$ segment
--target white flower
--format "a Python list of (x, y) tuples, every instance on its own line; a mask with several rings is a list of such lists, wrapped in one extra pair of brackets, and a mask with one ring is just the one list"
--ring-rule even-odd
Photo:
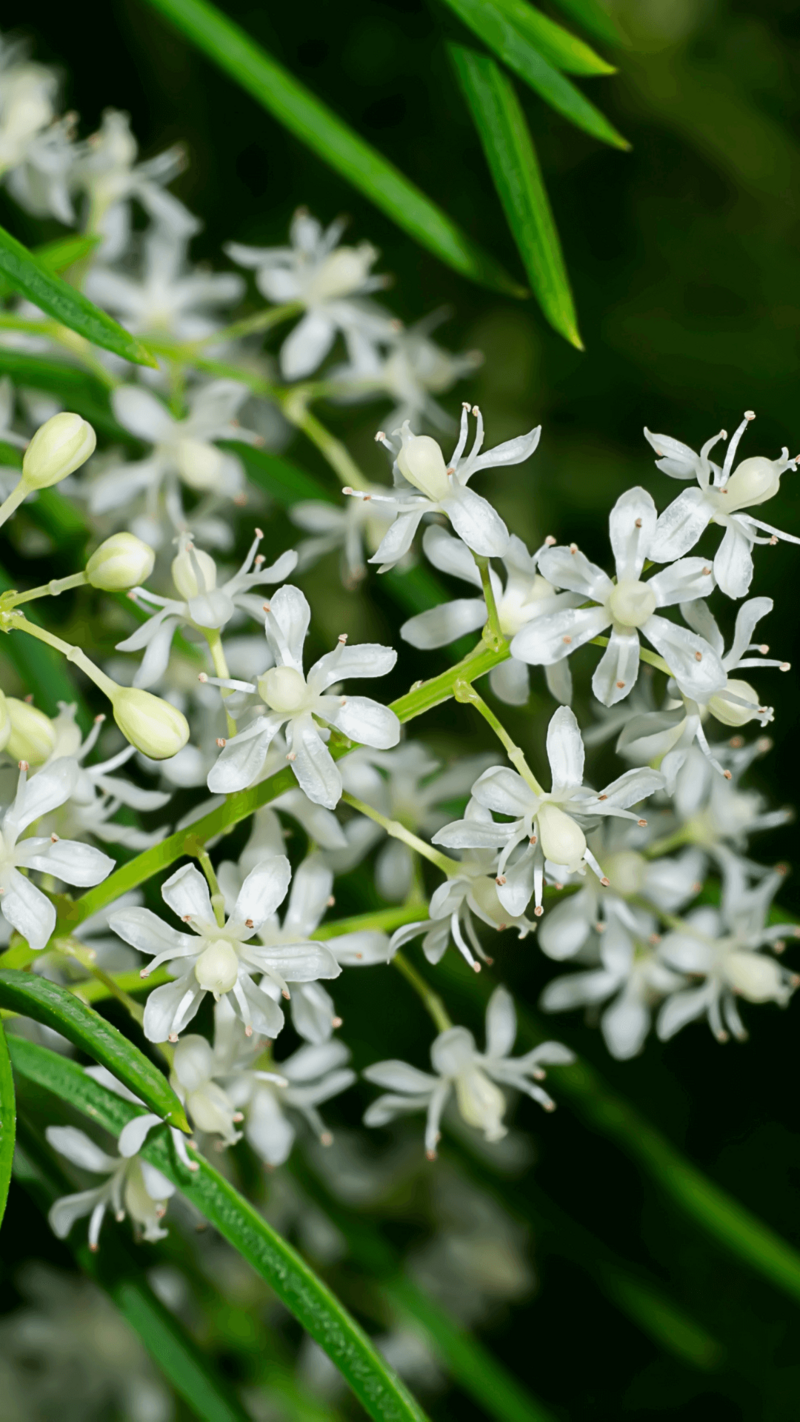
[[(574, 873), (584, 861), (602, 881), (603, 873), (588, 845), (580, 821), (610, 814), (635, 821), (638, 817), (628, 809), (663, 786), (663, 777), (653, 769), (629, 770), (599, 793), (583, 787), (584, 749), (577, 721), (570, 708), (562, 706), (552, 715), (547, 734), (547, 752), (552, 778), (552, 791), (537, 794), (521, 775), (505, 766), (488, 769), (473, 786), (472, 797), (481, 810), (513, 817), (509, 823), (470, 815), (445, 827), (433, 837), (433, 842), (450, 848), (502, 848), (497, 867), (498, 898), (510, 914), (523, 914), (532, 894), (535, 898), (535, 914), (541, 915), (545, 859)], [(522, 854), (512, 858), (514, 849), (525, 844)]]
[(800, 931), (785, 924), (765, 926), (771, 902), (784, 877), (779, 871), (765, 875), (758, 885), (749, 888), (742, 868), (731, 859), (724, 874), (721, 908), (700, 907), (686, 917), (685, 927), (665, 935), (658, 952), (665, 963), (682, 973), (704, 977), (702, 985), (677, 992), (662, 1006), (656, 1029), (661, 1040), (669, 1039), (690, 1021), (705, 1015), (717, 1040), (726, 1041), (729, 1033), (742, 1040), (747, 1034), (736, 1007), (736, 995), (754, 1003), (774, 1001), (785, 1007), (800, 979), (759, 950), (770, 947), (779, 952), (787, 936), (800, 936)]
[(169, 1200), (176, 1188), (160, 1171), (137, 1155), (111, 1157), (80, 1130), (70, 1126), (50, 1126), (45, 1133), (49, 1144), (72, 1163), (91, 1173), (105, 1175), (107, 1179), (99, 1186), (60, 1198), (51, 1207), (48, 1217), (52, 1229), (59, 1238), (66, 1238), (77, 1219), (90, 1215), (88, 1235), (89, 1248), (96, 1252), (101, 1227), (107, 1209), (112, 1209), (118, 1222), (130, 1215), (136, 1229), (148, 1242), (155, 1242), (168, 1234), (159, 1226)]
[(465, 456), (470, 406), (464, 404), (458, 442), (448, 466), (437, 442), (430, 436), (413, 434), (407, 421), (398, 432), (400, 443), (391, 443), (382, 432), (377, 437), (394, 456), (395, 492), (378, 495), (345, 488), (344, 493), (392, 506), (397, 510), (397, 517), (370, 562), (379, 564), (382, 572), (395, 565), (409, 550), (424, 514), (441, 513), (448, 518), (456, 533), (475, 554), (488, 557), (503, 556), (508, 549), (509, 535), (504, 522), (488, 502), (468, 487), (472, 475), (487, 468), (521, 463), (532, 455), (538, 445), (541, 427), (481, 454), (484, 435), (483, 418), (477, 407), (471, 407), (477, 419), (476, 436), (470, 453)]
[(615, 912), (615, 906), (606, 906), (605, 932), (597, 938), (599, 965), (591, 970), (557, 978), (548, 984), (539, 1000), (542, 1009), (549, 1012), (569, 1010), (582, 1005), (594, 1005), (612, 1000), (600, 1017), (600, 1024), (609, 1052), (618, 1059), (628, 1059), (640, 1053), (650, 1027), (652, 1009), (663, 998), (685, 985), (686, 979), (670, 970), (660, 959), (654, 945), (657, 941), (656, 919), (638, 909), (625, 906), (625, 913)]
[(172, 564), (173, 581), (180, 596), (178, 600), (162, 597), (141, 587), (133, 589), (132, 595), (158, 609), (125, 640), (117, 644), (117, 650), (131, 652), (145, 648), (145, 654), (133, 680), (133, 686), (148, 688), (160, 680), (167, 668), (173, 636), (179, 627), (187, 627), (202, 634), (221, 631), (239, 609), (256, 618), (263, 616), (263, 597), (256, 596), (253, 590), (264, 585), (281, 581), (293, 571), (298, 557), (292, 550), (282, 554), (274, 564), (265, 568), (263, 555), (257, 554), (263, 533), (256, 529), (256, 535), (239, 570), (221, 586), (217, 588), (217, 567), (210, 554), (195, 548), (191, 533), (179, 534), (179, 552)]
[(467, 1124), (482, 1131), (487, 1141), (495, 1142), (507, 1134), (503, 1122), (507, 1099), (496, 1083), (519, 1090), (549, 1109), (555, 1108), (550, 1096), (534, 1082), (544, 1077), (543, 1063), (568, 1063), (574, 1060), (573, 1054), (558, 1042), (545, 1042), (519, 1058), (509, 1057), (516, 1035), (516, 1015), (512, 998), (505, 988), (498, 986), (488, 1003), (486, 1017), (486, 1052), (478, 1053), (473, 1034), (463, 1027), (453, 1027), (441, 1033), (431, 1045), (431, 1060), (436, 1076), (423, 1072), (401, 1061), (393, 1060), (374, 1064), (362, 1073), (367, 1080), (387, 1088), (390, 1094), (378, 1098), (365, 1112), (364, 1123), (368, 1126), (382, 1126), (402, 1113), (427, 1110), (425, 1145), (428, 1159), (435, 1159), (442, 1113), (453, 1091), (462, 1117)]
[(26, 46), (19, 41), (0, 38), (0, 172), (6, 172), (23, 162), (33, 141), (51, 122), (55, 115), (54, 100), (57, 88), (57, 79), (55, 71), (26, 59)]
[(333, 809), (339, 801), (342, 789), (341, 776), (326, 746), (330, 727), (360, 743), (386, 750), (398, 743), (401, 727), (394, 712), (368, 697), (325, 694), (331, 686), (347, 677), (367, 678), (386, 675), (396, 663), (396, 651), (373, 643), (346, 647), (346, 637), (340, 637), (336, 648), (319, 659), (304, 676), (303, 647), (310, 620), (310, 607), (304, 595), (295, 587), (285, 584), (271, 599), (264, 628), (276, 665), (259, 677), (257, 685), (236, 682), (236, 688), (258, 695), (264, 710), (246, 729), (228, 740), (208, 778), (208, 788), (214, 793), (229, 793), (247, 787), (260, 775), (271, 740), (283, 726), (290, 749), (287, 755), (301, 788), (312, 802)]
[[(334, 936), (323, 944), (311, 941), (327, 909), (332, 903), (333, 872), (317, 852), (303, 860), (295, 872), (283, 924), (276, 913), (260, 927), (258, 937), (263, 946), (278, 953), (290, 945), (322, 958), (329, 970), (317, 976), (336, 977), (344, 965), (365, 965), (388, 961), (389, 940), (386, 934), (373, 930), (363, 930)], [(291, 1012), (294, 1029), (306, 1040), (320, 1044), (330, 1038), (335, 1025), (340, 1025), (331, 997), (318, 981), (308, 980), (295, 984), (291, 996)], [(234, 903), (241, 878), (240, 868), (227, 860), (219, 866), (218, 879), (228, 905)], [(277, 1000), (281, 990), (278, 982), (264, 978), (261, 988)]]
[[(123, 385), (113, 391), (112, 402), (115, 417), (123, 427), (140, 439), (154, 446), (152, 453), (142, 461), (113, 464), (89, 485), (89, 504), (92, 514), (99, 515), (124, 507), (140, 495), (145, 495), (148, 516), (155, 519), (160, 491), (164, 486), (168, 509), (177, 527), (185, 525), (180, 498), (180, 481), (194, 491), (237, 499), (245, 488), (242, 467), (237, 457), (216, 447), (217, 439), (258, 444), (260, 437), (241, 428), (234, 418), (249, 393), (246, 386), (234, 380), (222, 379), (194, 388), (188, 398), (189, 412), (184, 419), (175, 420), (155, 394), (139, 386)], [(158, 532), (153, 527), (145, 540), (152, 543)]]
[[(280, 248), (255, 248), (231, 242), (223, 250), (238, 264), (255, 269), (257, 287), (269, 301), (282, 304), (297, 302), (305, 306), (305, 314), (284, 343), (280, 355), (281, 371), (285, 378), (292, 380), (306, 376), (316, 370), (330, 350), (339, 330), (347, 337), (363, 328), (370, 330), (376, 327), (376, 315), (353, 299), (385, 286), (387, 279), (369, 274), (378, 252), (366, 242), (354, 248), (337, 246), (345, 223), (336, 221), (325, 232), (318, 221), (301, 209), (294, 216), (290, 229), (291, 246)], [(377, 319), (378, 330), (389, 328), (388, 318)]]
[[(733, 640), (729, 651), (725, 654), (723, 638), (713, 614), (703, 600), (680, 606), (686, 622), (711, 645), (720, 658), (727, 675), (726, 685), (703, 704), (682, 696), (682, 704), (633, 716), (626, 723), (617, 742), (617, 751), (639, 762), (661, 757), (659, 768), (664, 776), (667, 792), (673, 793), (676, 776), (684, 763), (690, 747), (694, 741), (717, 771), (730, 779), (730, 772), (723, 768), (706, 739), (703, 722), (709, 714), (726, 727), (740, 727), (755, 719), (764, 727), (775, 718), (772, 708), (760, 704), (758, 695), (750, 683), (731, 674), (745, 668), (771, 666), (787, 672), (791, 664), (764, 657), (769, 648), (765, 644), (748, 645), (758, 621), (774, 608), (771, 598), (753, 598), (744, 602), (738, 610)], [(748, 657), (751, 652), (759, 652), (759, 657)]]
[(113, 860), (96, 848), (54, 835), (18, 839), (31, 825), (63, 804), (75, 790), (79, 775), (79, 766), (74, 759), (62, 758), (51, 762), (28, 781), (26, 763), (21, 761), (18, 787), (14, 802), (5, 812), (0, 829), (0, 911), (7, 920), (36, 951), (45, 947), (55, 928), (56, 910), (52, 902), (21, 870), (36, 870), (74, 886), (88, 887), (102, 882), (115, 866)]
[(110, 927), (125, 941), (141, 951), (155, 955), (141, 976), (146, 977), (163, 962), (175, 962), (176, 982), (156, 988), (146, 1000), (143, 1031), (150, 1041), (174, 1040), (196, 1013), (206, 992), (217, 998), (230, 993), (232, 1006), (250, 1034), (254, 1029), (268, 1036), (277, 1036), (284, 1023), (283, 1013), (269, 995), (256, 986), (252, 976), (257, 973), (276, 982), (284, 996), (289, 997), (287, 983), (337, 976), (340, 969), (325, 946), (296, 940), (271, 950), (251, 941), (285, 897), (292, 873), (287, 858), (277, 855), (263, 860), (246, 877), (227, 922), (217, 923), (205, 878), (192, 864), (179, 869), (162, 885), (162, 899), (197, 937), (176, 931), (144, 907), (120, 910), (109, 916)]
[(116, 260), (128, 246), (131, 228), (130, 200), (137, 199), (151, 219), (176, 233), (191, 234), (201, 225), (176, 198), (163, 189), (185, 167), (185, 152), (178, 144), (151, 159), (137, 164), (138, 145), (130, 129), (129, 115), (117, 110), (107, 109), (103, 114), (100, 129), (78, 150), (71, 176), (73, 185), (86, 195), (88, 230), (102, 234), (103, 242), (99, 253), (106, 262)]
[(729, 769), (731, 778), (724, 778), (716, 773), (708, 758), (692, 747), (676, 779), (672, 797), (673, 825), (679, 826), (684, 840), (716, 858), (724, 869), (734, 852), (743, 851), (751, 834), (782, 826), (792, 818), (792, 811), (787, 809), (767, 810), (765, 798), (756, 790), (740, 788), (739, 780), (754, 758), (769, 749), (772, 744), (765, 737), (747, 746), (715, 747), (716, 752)]
[[(800, 539), (782, 532), (745, 511), (772, 498), (780, 489), (780, 476), (788, 468), (796, 469), (796, 460), (788, 457), (788, 449), (783, 449), (780, 459), (771, 460), (758, 456), (746, 459), (732, 472), (733, 460), (741, 436), (754, 416), (752, 412), (746, 412), (744, 419), (732, 438), (722, 468), (709, 459), (710, 451), (719, 440), (728, 438), (724, 430), (706, 442), (699, 455), (682, 443), (665, 436), (643, 432), (658, 455), (657, 467), (674, 478), (685, 480), (696, 478), (699, 488), (685, 490), (659, 517), (647, 556), (660, 563), (679, 558), (695, 546), (710, 522), (723, 526), (725, 533), (714, 560), (715, 579), (722, 591), (732, 598), (741, 598), (748, 591), (753, 573), (752, 549), (755, 543), (777, 542), (779, 538), (798, 543)], [(757, 530), (764, 531), (769, 537), (758, 537)]]
[[(506, 572), (505, 585), (493, 568), (490, 573), (501, 630), (509, 640), (525, 625), (539, 618), (579, 604), (580, 596), (574, 593), (559, 593), (537, 570), (538, 557), (543, 550), (531, 555), (521, 539), (512, 534), (503, 559)], [(402, 637), (414, 647), (428, 649), (444, 646), (465, 634), (481, 629), (487, 621), (486, 603), (482, 596), (457, 599), (422, 612), (405, 622), (400, 630)], [(423, 534), (423, 549), (430, 562), (441, 571), (481, 588), (480, 573), (470, 552), (461, 540), (453, 538), (439, 525), (430, 525)], [(490, 688), (499, 699), (510, 705), (525, 705), (529, 695), (529, 678), (525, 664), (513, 658), (492, 669), (489, 675)], [(558, 701), (567, 702), (571, 699), (571, 679), (568, 664), (565, 660), (545, 667), (548, 686)]]
[[(349, 588), (355, 587), (366, 574), (365, 548), (371, 553), (377, 549), (394, 518), (393, 510), (369, 498), (347, 500), (345, 506), (322, 500), (307, 500), (292, 505), (288, 512), (292, 523), (312, 535), (298, 544), (299, 569), (304, 570), (313, 565), (319, 558), (336, 549), (341, 549), (341, 572), (344, 585)], [(370, 495), (386, 494), (385, 486), (365, 485), (363, 492)]]
[[(440, 807), (443, 802), (466, 797), (477, 776), (497, 759), (492, 753), (460, 758), (444, 768), (419, 741), (409, 741), (390, 751), (357, 750), (341, 761), (342, 784), (350, 794), (418, 834), (427, 837), (446, 824), (448, 814)], [(403, 901), (413, 884), (415, 854), (403, 841), (389, 836), (375, 859), (375, 884), (382, 896), (393, 901)], [(336, 874), (348, 873), (386, 836), (382, 826), (365, 816), (357, 815), (345, 827), (346, 847), (336, 848), (324, 856)]]
[(386, 336), (371, 340), (371, 332), (361, 332), (349, 341), (350, 363), (330, 372), (330, 379), (344, 399), (385, 395), (397, 403), (385, 423), (391, 428), (399, 427), (406, 420), (413, 424), (423, 422), (446, 433), (453, 425), (452, 419), (433, 397), (449, 390), (456, 381), (473, 372), (482, 362), (481, 352), (471, 351), (456, 356), (430, 339), (430, 331), (445, 318), (446, 312), (440, 311), (408, 328), (395, 321), (389, 322)]
[(240, 300), (244, 290), (244, 281), (234, 273), (214, 273), (189, 266), (187, 260), (188, 233), (159, 224), (150, 227), (144, 238), (141, 280), (97, 263), (89, 271), (85, 286), (86, 296), (110, 312), (129, 330), (138, 334), (167, 336), (179, 343), (206, 339), (218, 329), (219, 321), (213, 313), (217, 307), (226, 307)]
[(24, 157), (8, 175), (7, 182), (10, 193), (22, 207), (39, 218), (54, 218), (67, 225), (74, 226), (75, 218), (70, 192), (71, 177), (75, 159), (75, 114), (69, 114), (31, 136), (25, 145)]
[(612, 626), (609, 644), (591, 679), (594, 694), (603, 705), (611, 706), (628, 696), (639, 673), (639, 632), (643, 633), (664, 659), (682, 692), (704, 702), (725, 685), (725, 673), (717, 654), (704, 639), (656, 614), (656, 609), (706, 596), (714, 587), (713, 569), (700, 558), (684, 559), (643, 582), (641, 576), (655, 530), (657, 513), (651, 495), (637, 486), (619, 497), (609, 517), (610, 538), (616, 561), (616, 584), (573, 545), (546, 549), (539, 555), (539, 571), (555, 586), (575, 591), (592, 604), (545, 616), (522, 628), (512, 640), (511, 655), (534, 665), (547, 665), (561, 660)]

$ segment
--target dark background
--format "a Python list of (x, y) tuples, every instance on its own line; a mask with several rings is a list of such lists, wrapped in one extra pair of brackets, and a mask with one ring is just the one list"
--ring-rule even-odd
[[(447, 400), (453, 411), (467, 395), (484, 407), (490, 444), (542, 421), (541, 450), (523, 472), (511, 470), (491, 492), (506, 519), (535, 546), (549, 532), (606, 560), (606, 511), (624, 488), (643, 482), (662, 507), (680, 488), (654, 470), (642, 425), (698, 445), (723, 425), (731, 432), (746, 407), (758, 412), (745, 453), (796, 452), (800, 204), (799, 138), (800, 9), (786, 0), (624, 2), (618, 12), (631, 38), (617, 76), (582, 85), (634, 145), (630, 155), (607, 150), (570, 128), (521, 87), (571, 272), (586, 354), (576, 353), (548, 329), (533, 302), (514, 303), (463, 281), (409, 240), (139, 2), (12, 8), (3, 25), (34, 33), (36, 58), (64, 65), (66, 100), (91, 132), (107, 104), (129, 110), (145, 156), (183, 138), (191, 164), (174, 189), (206, 221), (194, 254), (219, 266), (222, 241), (280, 242), (294, 208), (303, 202), (324, 220), (349, 212), (353, 239), (374, 241), (397, 281), (388, 299), (405, 321), (445, 304), (454, 314), (440, 336), (452, 348), (483, 348), (486, 366)], [(675, 1415), (688, 1419), (794, 1419), (800, 1411), (800, 1361), (797, 1306), (708, 1243), (610, 1144), (584, 1127), (565, 1105), (552, 1121), (523, 1104), (518, 1121), (538, 1135), (539, 1165), (514, 1187), (523, 1200), (534, 1182), (623, 1258), (644, 1264), (725, 1350), (715, 1370), (696, 1370), (647, 1339), (544, 1230), (536, 1247), (539, 1292), (486, 1334), (491, 1345), (563, 1419)], [(518, 274), (522, 271), (443, 52), (444, 13), (420, 0), (346, 0), (338, 5), (256, 6), (227, 0), (225, 9)], [(599, 1035), (570, 1016), (556, 1029), (717, 1181), (798, 1246), (797, 1183), (796, 1011), (745, 1007), (750, 1043), (719, 1047), (701, 1023), (625, 1065), (607, 1059)], [(363, 1041), (363, 1057), (409, 1055), (409, 1032), (418, 1031), (417, 1062), (424, 1066), (428, 1029), (410, 998), (372, 992), (359, 980), (336, 994)], [(764, 633), (776, 653), (800, 666), (799, 548), (759, 549), (754, 591), (777, 599)], [(765, 673), (758, 685), (776, 711), (773, 752), (750, 776), (779, 802), (796, 798), (796, 677)], [(498, 955), (498, 973), (532, 1004), (553, 968), (507, 934)], [(381, 612), (358, 614), (332, 586), (334, 568), (324, 565), (307, 582), (315, 610), (336, 631), (342, 607), (372, 626)], [(379, 417), (373, 410), (330, 420), (358, 433), (352, 446), (380, 479), (385, 473), (369, 440)], [(800, 533), (796, 475), (764, 512), (777, 526)], [(797, 858), (792, 826), (758, 841), (751, 852), (764, 863)], [(27, 1206), (19, 1195), (4, 1235), (10, 1254), (27, 1252)], [(480, 1415), (452, 1397), (431, 1407), (436, 1417)], [(511, 716), (512, 731), (541, 745), (543, 727)], [(796, 881), (789, 879), (781, 903), (800, 911)], [(450, 724), (448, 712), (422, 728), (442, 738)], [(298, 443), (291, 457), (319, 468)], [(427, 675), (404, 662), (404, 676)]]

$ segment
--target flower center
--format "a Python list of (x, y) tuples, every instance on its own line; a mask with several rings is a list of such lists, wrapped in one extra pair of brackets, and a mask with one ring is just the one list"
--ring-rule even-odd
[(558, 865), (562, 865), (574, 872), (582, 860), (586, 847), (586, 841), (582, 830), (573, 819), (555, 804), (545, 801), (540, 807), (536, 816), (542, 848), (546, 858)]
[(195, 966), (195, 976), (200, 986), (218, 997), (228, 992), (235, 984), (238, 978), (239, 960), (235, 948), (228, 942), (221, 939), (210, 943), (206, 949), (201, 953)]
[(451, 484), (441, 449), (436, 441), (428, 435), (418, 436), (411, 435), (404, 444), (397, 458), (398, 469), (409, 482), (433, 502), (439, 502), (448, 496), (451, 490)]
[(506, 1104), (503, 1092), (478, 1068), (473, 1066), (459, 1074), (454, 1081), (460, 1113), (467, 1124), (483, 1131), (487, 1140), (494, 1141), (501, 1139), (506, 1133), (503, 1121)]
[(291, 714), (300, 710), (308, 699), (308, 689), (303, 675), (291, 666), (272, 667), (259, 678), (258, 685), (260, 694), (265, 703), (273, 710), (280, 713)]
[(551, 584), (539, 574), (535, 574), (528, 587), (506, 590), (498, 604), (498, 612), (501, 629), (506, 636), (512, 637), (525, 625), (539, 614), (539, 604), (555, 596), (555, 590)]
[(614, 622), (625, 627), (637, 628), (642, 626), (654, 612), (656, 607), (656, 598), (649, 586), (641, 581), (630, 579), (622, 579), (612, 590), (608, 600), (608, 607)]
[(754, 456), (743, 461), (729, 479), (722, 500), (726, 511), (730, 512), (767, 501), (779, 491), (780, 479), (773, 462), (761, 456)]
[[(712, 696), (707, 704), (710, 712), (722, 724), (733, 727), (742, 726), (752, 719), (753, 713), (760, 705), (758, 694), (752, 686), (742, 679), (729, 678), (723, 692)], [(724, 692), (729, 692), (741, 701), (745, 701), (748, 705), (740, 705), (726, 699)]]
[(220, 485), (225, 463), (225, 454), (211, 443), (188, 437), (179, 439), (175, 448), (175, 459), (180, 476), (189, 487), (199, 491), (211, 490)]
[(325, 301), (343, 297), (357, 290), (363, 284), (374, 256), (373, 249), (369, 248), (365, 250), (348, 247), (341, 247), (329, 255), (322, 263), (309, 282), (305, 294), (306, 304), (313, 305)]

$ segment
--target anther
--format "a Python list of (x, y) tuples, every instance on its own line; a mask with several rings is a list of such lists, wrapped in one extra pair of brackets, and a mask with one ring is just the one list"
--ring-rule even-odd
[(779, 539), (773, 535), (769, 540), (769, 546), (777, 546)]
[(566, 645), (570, 645), (572, 641), (572, 637), (568, 635), (562, 637), (562, 642)]
[(495, 881), (498, 886), (504, 886), (507, 881), (506, 876), (502, 875), (497, 875)]
[(702, 661), (703, 654), (699, 651), (695, 651), (695, 660), (698, 662)]
[(320, 1136), (320, 1143), (325, 1147), (330, 1147), (333, 1143), (333, 1135), (328, 1131), (323, 1131)]
[(331, 1025), (334, 1030), (339, 1029), (343, 1024), (343, 1019), (339, 1016), (334, 1016), (331, 1021)]
[(106, 717), (105, 713), (100, 713), (94, 717), (94, 724), (101, 724), (105, 721)]
[(234, 504), (239, 507), (244, 507), (247, 503), (247, 495), (244, 493), (240, 493), (234, 496), (233, 501)]
[(607, 876), (603, 876), (600, 880), (601, 886), (606, 887), (610, 887), (610, 881)]
[(282, 997), (287, 1001), (291, 1000), (290, 999), (290, 993), (288, 989), (284, 988), (281, 992)]
[(481, 964), (477, 961), (472, 964), (473, 971), (477, 974), (481, 972)]
[(635, 527), (639, 530), (642, 526), (642, 522), (641, 518), (637, 518), (635, 521)]
[(791, 668), (791, 664), (788, 662), (783, 662), (779, 664), (779, 670), (782, 672), (788, 672)]
[(216, 740), (216, 745), (221, 749), (225, 747), (227, 743), (226, 738), (218, 737)]
[(538, 918), (542, 916), (544, 911), (542, 905), (537, 905), (534, 909), (534, 916)]
[(178, 1039), (178, 1033), (170, 1033), (168, 1039), (171, 1044), (177, 1043)]
[(291, 762), (294, 762), (296, 758), (296, 751), (292, 751), (286, 754), (286, 759)]
[(755, 412), (749, 410), (744, 412), (744, 418), (749, 421), (753, 421), (756, 417)]
[(182, 921), (186, 923), (191, 923), (191, 914), (186, 914), (182, 916)]
[(732, 773), (730, 770), (726, 769), (723, 773), (725, 779), (729, 781), (732, 780)]
[(340, 705), (344, 707), (347, 703), (347, 697), (343, 695), (340, 699)]
[(599, 801), (605, 801), (608, 799), (608, 795), (604, 793), (602, 794), (601, 794), (597, 797)]
[(255, 566), (260, 567), (265, 561), (265, 555), (257, 554), (254, 560)]
[(337, 639), (339, 643), (343, 645), (347, 642), (349, 634), (345, 633), (339, 635)]
[(335, 906), (336, 900), (334, 895), (330, 895), (326, 901), (326, 907), (331, 907)]
[(556, 538), (552, 535), (547, 535), (544, 541), (546, 546), (550, 547), (555, 546), (557, 542)]
[(262, 606), (262, 611), (269, 613), (271, 609), (270, 603), (266, 602)]
[(141, 979), (145, 979), (150, 976), (151, 969), (148, 967), (144, 967), (146, 968), (141, 969), (139, 975)]
[(250, 929), (254, 929), (254, 922), (252, 918), (248, 918), (245, 922), (245, 926)]
[(18, 763), (18, 768), (20, 772), (27, 773), (30, 767), (28, 762), (24, 760), (20, 760)]
[(618, 681), (616, 684), (617, 689), (623, 689), (625, 686), (625, 682), (623, 681)]
[(642, 818), (637, 821), (638, 826), (643, 828), (647, 826), (647, 819)]
[(198, 681), (202, 683), (202, 684), (206, 684), (208, 680), (208, 676), (206, 672), (201, 672), (198, 676)]
[(531, 846), (535, 846), (538, 842), (536, 834), (530, 836), (529, 842)]
[(472, 412), (473, 416), (477, 417), (480, 413), (478, 405), (472, 405)]
[(578, 545), (572, 542), (569, 546), (569, 550), (572, 555), (576, 554), (578, 550)]
[(712, 567), (704, 566), (702, 570), (703, 575), (711, 575), (712, 571)]

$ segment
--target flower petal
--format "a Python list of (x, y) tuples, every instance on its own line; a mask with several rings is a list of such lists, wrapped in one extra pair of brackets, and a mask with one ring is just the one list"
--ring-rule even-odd
[(647, 585), (654, 594), (658, 608), (708, 596), (713, 591), (714, 577), (711, 563), (701, 558), (683, 558), (650, 578)]
[(26, 940), (31, 948), (37, 951), (44, 949), (56, 926), (56, 909), (47, 896), (24, 876), (15, 870), (12, 874), (0, 901), (0, 909), (6, 919)]
[(310, 715), (294, 718), (290, 725), (293, 758), (292, 767), (301, 788), (310, 800), (332, 810), (338, 804), (342, 791), (341, 776)]
[(162, 985), (150, 992), (145, 1005), (143, 1027), (145, 1036), (150, 1042), (165, 1042), (171, 1035), (180, 1033), (196, 1014), (205, 993), (191, 971), (174, 982)]
[[(407, 620), (400, 628), (400, 636), (415, 648), (427, 650), (447, 645), (459, 637), (480, 629), (487, 620), (486, 604), (482, 598), (454, 599), (422, 612)], [(494, 671), (499, 672), (507, 669), (512, 664), (507, 663)]]
[(278, 589), (270, 599), (269, 606), (270, 610), (266, 626), (267, 638), (279, 664), (292, 666), (302, 674), (303, 670), (303, 649), (310, 622), (310, 607), (304, 594), (292, 585), (284, 585)]
[(693, 700), (704, 702), (725, 686), (727, 679), (726, 672), (718, 655), (702, 638), (682, 627), (654, 614), (643, 626), (641, 630), (665, 660), (680, 689)]
[(513, 657), (533, 665), (549, 665), (566, 657), (602, 633), (612, 620), (602, 605), (576, 609), (564, 609), (556, 613), (543, 616), (528, 623), (515, 635), (511, 643), (511, 653)]
[(162, 886), (161, 892), (163, 900), (179, 919), (186, 920), (192, 917), (204, 924), (214, 925), (215, 919), (206, 878), (194, 864), (187, 864), (176, 871)]
[(496, 1058), (507, 1057), (513, 1048), (517, 1029), (516, 1012), (512, 995), (502, 986), (498, 986), (489, 1001), (486, 1013), (486, 1056)]
[(276, 855), (264, 860), (253, 868), (247, 876), (238, 895), (231, 917), (231, 923), (252, 924), (251, 932), (257, 932), (261, 925), (274, 914), (286, 896), (291, 878), (291, 867), (288, 859), (282, 855)]
[(601, 568), (591, 562), (576, 548), (559, 546), (544, 549), (539, 558), (539, 568), (543, 577), (554, 586), (572, 591), (601, 602), (610, 594), (613, 586), (609, 577)]
[(717, 584), (727, 596), (737, 599), (746, 595), (752, 582), (754, 567), (752, 555), (753, 539), (748, 533), (748, 525), (733, 518), (729, 521), (723, 538), (714, 560), (714, 573)]
[(63, 1157), (84, 1170), (100, 1174), (113, 1172), (119, 1163), (117, 1159), (111, 1157), (82, 1131), (70, 1126), (48, 1126), (45, 1131), (47, 1142)]
[(376, 749), (390, 749), (398, 744), (401, 731), (400, 723), (395, 712), (371, 698), (355, 696), (340, 699), (328, 697), (321, 699), (324, 709), (321, 713), (328, 722), (349, 738)]
[(450, 496), (442, 501), (441, 506), (447, 514), (456, 532), (471, 550), (481, 556), (491, 557), (502, 556), (507, 550), (510, 536), (504, 522), (494, 508), (483, 498), (462, 485), (454, 485)]
[(638, 580), (656, 528), (657, 514), (653, 497), (645, 490), (638, 486), (628, 490), (617, 500), (609, 515), (609, 534), (619, 580), (627, 579)]
[(711, 521), (713, 510), (702, 490), (698, 488), (691, 488), (683, 491), (658, 518), (655, 533), (649, 546), (647, 555), (653, 562), (666, 563), (681, 557), (694, 547)]
[(582, 785), (585, 755), (583, 742), (577, 720), (570, 707), (560, 706), (549, 722), (546, 741), (546, 748), (552, 776), (553, 786), (577, 786)]
[(640, 659), (639, 655), (640, 645), (638, 633), (635, 629), (628, 630), (612, 627), (608, 645), (593, 674), (592, 689), (595, 696), (604, 706), (612, 707), (628, 696), (638, 679)]

